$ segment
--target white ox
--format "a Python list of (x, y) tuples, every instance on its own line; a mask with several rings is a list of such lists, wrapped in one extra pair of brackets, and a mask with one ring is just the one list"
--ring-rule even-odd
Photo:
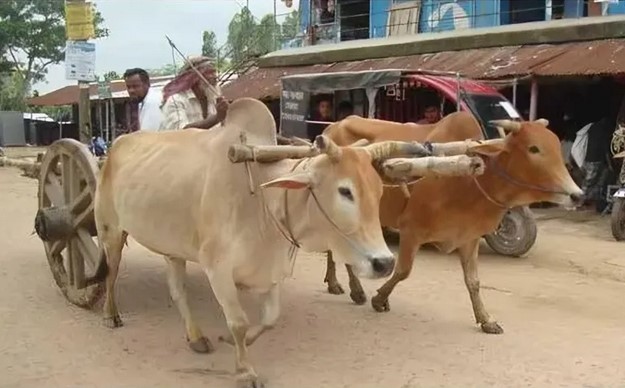
[[(247, 387), (259, 387), (261, 383), (248, 357), (247, 348), (260, 334), (274, 325), (279, 315), (279, 286), (287, 269), (291, 244), (286, 238), (289, 234), (306, 251), (322, 252), (330, 250), (348, 261), (363, 277), (375, 278), (390, 275), (395, 260), (383, 238), (379, 221), (379, 203), (382, 193), (382, 182), (371, 162), (408, 149), (396, 144), (380, 143), (363, 147), (339, 147), (324, 137), (317, 138), (320, 155), (300, 160), (289, 159), (267, 164), (249, 163), (254, 184), (266, 182), (251, 195), (245, 164), (232, 164), (226, 156), (229, 146), (240, 142), (240, 132), (245, 131), (249, 145), (276, 145), (276, 130), (272, 114), (259, 100), (243, 98), (231, 103), (224, 125), (208, 131), (193, 129), (179, 131), (135, 133), (117, 138), (99, 175), (95, 201), (95, 213), (98, 235), (106, 255), (93, 281), (106, 277), (105, 322), (109, 327), (122, 326), (114, 298), (114, 290), (122, 249), (128, 235), (150, 250), (166, 257), (170, 294), (185, 322), (187, 339), (191, 348), (198, 352), (210, 352), (213, 348), (192, 319), (185, 291), (185, 262), (192, 261), (200, 264), (225, 315), (231, 336), (226, 341), (235, 345), (237, 378)], [(238, 299), (237, 288), (249, 289), (264, 295), (260, 325), (251, 327)]]

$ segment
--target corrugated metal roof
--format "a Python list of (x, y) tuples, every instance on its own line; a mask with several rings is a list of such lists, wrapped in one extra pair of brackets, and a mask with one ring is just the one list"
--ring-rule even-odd
[(611, 39), (607, 40), (524, 46), (513, 46), (444, 52), (378, 59), (309, 66), (260, 68), (254, 70), (223, 88), (225, 96), (231, 99), (243, 97), (266, 98), (277, 98), (280, 93), (280, 77), (287, 75), (320, 72), (353, 71), (390, 68), (412, 70), (431, 70), (459, 72), (469, 78), (491, 80), (527, 75), (550, 76), (605, 74), (625, 74), (625, 39)]
[(625, 73), (625, 39), (609, 39), (611, 40), (592, 41), (581, 44), (571, 44), (558, 55), (548, 62), (543, 64), (535, 69), (533, 73), (540, 76), (571, 75), (616, 75)]
[[(79, 92), (78, 85), (70, 85), (53, 91), (49, 93), (26, 100), (28, 105), (37, 106), (57, 106), (78, 104), (79, 96)], [(126, 86), (124, 80), (115, 80), (110, 82), (110, 88), (114, 98), (127, 98)], [(154, 85), (164, 84), (173, 78), (173, 76), (161, 76), (159, 77), (152, 77), (150, 82)], [(98, 100), (98, 87), (97, 83), (90, 83), (90, 100)], [(125, 97), (123, 96), (125, 92)]]

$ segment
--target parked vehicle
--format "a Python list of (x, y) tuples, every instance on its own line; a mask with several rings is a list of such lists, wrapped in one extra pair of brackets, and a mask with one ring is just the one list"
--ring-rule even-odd
[[(625, 241), (625, 159), (622, 159), (623, 161), (617, 181), (618, 186), (620, 186), (612, 196), (611, 227), (612, 233), (616, 241)], [(615, 153), (614, 158), (625, 158), (625, 127), (619, 127), (613, 134), (611, 151)]]
[[(436, 105), (443, 116), (462, 109), (472, 113), (480, 125), (484, 139), (497, 138), (501, 136), (497, 128), (488, 123), (492, 120), (520, 120), (520, 116), (512, 104), (494, 88), (483, 83), (462, 77), (459, 73), (414, 71), (386, 69), (382, 70), (356, 71), (292, 75), (281, 78), (282, 86), (280, 132), (281, 136), (313, 139), (316, 133), (311, 133), (310, 128), (332, 124), (332, 120), (319, 120), (315, 113), (316, 103), (322, 99), (334, 101), (334, 108), (344, 101), (350, 102), (354, 113), (361, 116), (399, 122), (416, 122), (427, 106)], [(536, 224), (529, 207), (518, 207), (509, 211), (496, 231), (484, 237), (491, 248), (500, 254), (517, 257), (525, 255), (534, 244), (537, 236)]]

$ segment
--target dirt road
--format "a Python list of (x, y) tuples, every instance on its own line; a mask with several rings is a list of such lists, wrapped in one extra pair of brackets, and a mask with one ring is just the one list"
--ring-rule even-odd
[[(506, 330), (502, 336), (483, 335), (473, 323), (472, 312), (457, 258), (426, 251), (419, 254), (412, 277), (400, 285), (391, 298), (391, 312), (383, 314), (375, 313), (368, 304), (359, 307), (352, 304), (348, 296), (328, 296), (322, 282), (325, 263), (320, 255), (299, 255), (293, 278), (284, 284), (283, 311), (277, 327), (251, 347), (251, 357), (272, 387), (574, 387), (625, 387), (625, 245), (611, 242), (606, 221), (571, 222), (544, 220), (539, 222), (539, 241), (528, 259), (512, 259), (491, 255), (485, 246), (480, 268), (485, 305)], [(53, 283), (39, 238), (31, 234), (36, 205), (36, 181), (20, 177), (18, 170), (0, 167), (0, 387), (230, 387), (233, 364), (233, 348), (217, 342), (217, 336), (226, 332), (223, 318), (203, 274), (192, 264), (189, 269), (189, 291), (191, 304), (204, 331), (218, 347), (212, 355), (196, 355), (186, 348), (180, 316), (168, 298), (164, 261), (131, 241), (122, 264), (118, 292), (124, 327), (113, 331), (102, 326), (99, 311), (85, 311), (68, 304)], [(364, 282), (370, 296), (381, 282)]]

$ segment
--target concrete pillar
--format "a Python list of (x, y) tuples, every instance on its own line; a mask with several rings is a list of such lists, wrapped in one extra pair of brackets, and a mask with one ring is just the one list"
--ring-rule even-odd
[(531, 121), (536, 120), (537, 116), (537, 104), (539, 89), (537, 80), (534, 78), (532, 78), (531, 85), (530, 107), (529, 120)]

